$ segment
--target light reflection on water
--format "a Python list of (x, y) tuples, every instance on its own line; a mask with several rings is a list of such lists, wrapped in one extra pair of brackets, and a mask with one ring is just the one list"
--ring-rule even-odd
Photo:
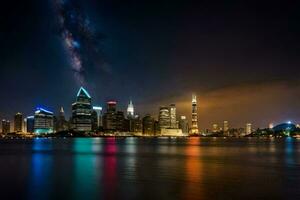
[(290, 198), (297, 199), (300, 193), (296, 186), (300, 186), (300, 140), (291, 138), (279, 139), (259, 139), (255, 138), (247, 139), (201, 138), (154, 138), (150, 139), (140, 138), (126, 138), (122, 139), (110, 138), (78, 138), (74, 139), (45, 139), (23, 140), (0, 140), (0, 184), (2, 189), (0, 195), (1, 199), (152, 199), (240, 199), (246, 197), (250, 199)]

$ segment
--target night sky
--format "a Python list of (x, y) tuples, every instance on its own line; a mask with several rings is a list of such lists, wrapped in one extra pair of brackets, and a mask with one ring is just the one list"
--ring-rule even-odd
[(1, 4), (0, 61), (0, 81), (2, 88), (0, 103), (0, 118), (12, 118), (13, 114), (19, 111), (30, 116), (36, 106), (43, 106), (55, 112), (63, 105), (68, 116), (80, 85), (84, 85), (92, 97), (95, 105), (105, 106), (105, 100), (116, 99), (119, 103), (119, 109), (125, 109), (130, 97), (135, 105), (137, 113), (158, 115), (158, 105), (176, 103), (179, 115), (191, 115), (191, 96), (193, 92), (197, 93), (199, 104), (199, 129), (210, 128), (212, 123), (228, 120), (232, 126), (243, 126), (247, 122), (252, 122), (254, 127), (266, 127), (271, 122), (277, 123), (289, 120), (300, 123), (300, 82), (299, 77), (300, 55), (300, 4), (295, 1), (196, 1), (185, 0), (180, 1), (96, 0), (29, 0), (25, 1), (7, 1)]

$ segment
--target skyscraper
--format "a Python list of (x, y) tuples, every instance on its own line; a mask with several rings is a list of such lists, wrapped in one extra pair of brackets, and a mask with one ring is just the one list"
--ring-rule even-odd
[(212, 128), (212, 132), (215, 133), (219, 132), (219, 129), (218, 124), (213, 124)]
[(120, 111), (117, 111), (116, 114), (116, 131), (123, 132), (125, 127), (125, 121), (124, 112)]
[(35, 110), (34, 121), (34, 133), (39, 134), (44, 134), (53, 133), (54, 129), (53, 116), (53, 112), (51, 112), (45, 109), (41, 108), (37, 108), (36, 112)]
[(133, 118), (134, 116), (134, 107), (132, 102), (130, 99), (130, 101), (127, 108), (127, 118)]
[(97, 131), (98, 127), (98, 115), (96, 111), (94, 110), (92, 110), (91, 117), (92, 124), (91, 122), (92, 127), (92, 131)]
[(161, 106), (159, 110), (159, 125), (160, 129), (166, 128), (170, 128), (171, 123), (169, 122), (171, 122), (170, 117), (170, 110), (168, 106)]
[(155, 122), (153, 117), (151, 115), (147, 114), (142, 120), (143, 134), (146, 135), (154, 135), (154, 122)]
[(246, 126), (246, 135), (248, 135), (252, 133), (252, 124), (251, 123), (247, 123)]
[(228, 121), (224, 121), (223, 124), (223, 131), (224, 135), (227, 135), (228, 137), (229, 133), (229, 122)]
[(56, 130), (57, 132), (66, 131), (68, 128), (68, 124), (65, 118), (65, 115), (63, 107), (61, 107), (59, 113), (58, 118), (57, 116)]
[(91, 97), (86, 90), (82, 87), (81, 87), (78, 92), (77, 95), (76, 102), (72, 104), (72, 119), (73, 129), (78, 132), (88, 132), (92, 130), (92, 123), (91, 116), (92, 110), (91, 101)]
[(26, 119), (26, 132), (29, 133), (34, 133), (34, 116), (28, 116)]
[(10, 121), (8, 120), (3, 119), (2, 122), (2, 134), (6, 134), (10, 133)]
[(14, 131), (18, 133), (18, 132), (22, 132), (23, 122), (23, 116), (22, 114), (18, 112), (18, 113), (15, 114), (14, 119)]
[(116, 113), (117, 112), (116, 109), (117, 102), (115, 101), (108, 101), (107, 104), (107, 110), (105, 114), (103, 116), (103, 127), (105, 131), (113, 132), (116, 131), (116, 122), (117, 118)]
[(197, 98), (195, 94), (193, 94), (192, 97), (192, 120), (191, 133), (194, 134), (199, 134), (198, 123), (197, 105)]
[(102, 114), (103, 116), (102, 111), (102, 107), (98, 106), (93, 106), (93, 110), (96, 111), (97, 115), (97, 126), (98, 128), (103, 126), (102, 117), (103, 117)]
[(187, 116), (181, 116), (180, 119), (179, 123), (179, 127), (182, 131), (183, 134), (188, 134), (189, 132), (189, 128), (188, 121), (186, 117)]
[(176, 117), (176, 106), (175, 104), (171, 104), (169, 107), (170, 119), (170, 128), (176, 129), (177, 127), (178, 129), (178, 125)]

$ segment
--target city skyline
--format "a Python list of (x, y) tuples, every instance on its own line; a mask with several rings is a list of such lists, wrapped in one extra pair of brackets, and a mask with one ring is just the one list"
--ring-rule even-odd
[[(227, 120), (219, 121), (211, 121), (208, 127), (203, 127), (199, 128), (199, 121), (197, 120), (198, 110), (197, 96), (193, 92), (190, 104), (191, 110), (189, 118), (185, 115), (177, 115), (177, 108), (176, 104), (169, 104), (169, 106), (163, 105), (159, 105), (157, 113), (153, 115), (149, 113), (140, 116), (139, 111), (136, 115), (134, 114), (135, 106), (131, 98), (128, 102), (127, 109), (120, 109), (118, 104), (118, 110), (122, 112), (124, 116), (124, 119), (133, 119), (137, 116), (142, 118), (147, 116), (152, 117), (160, 123), (160, 128), (179, 128), (180, 120), (182, 119), (186, 119), (189, 127), (190, 127), (189, 134), (197, 134), (209, 132), (210, 133), (217, 133), (221, 131), (226, 135), (229, 135), (229, 130), (236, 129), (244, 129), (247, 134), (249, 134), (254, 130), (258, 128), (268, 128), (272, 125), (271, 130), (273, 127), (273, 121), (267, 125), (263, 127), (258, 127), (252, 126), (252, 122), (248, 121), (240, 126), (232, 126), (232, 122)], [(97, 126), (102, 125), (103, 109), (109, 109), (109, 105), (112, 104), (116, 107), (119, 102), (111, 99), (105, 103), (108, 105), (99, 106), (99, 104), (95, 104), (91, 102), (92, 97), (84, 87), (80, 87), (77, 93), (76, 102), (71, 104), (72, 109), (78, 104), (85, 104), (88, 102), (90, 111), (84, 111), (89, 112), (93, 111), (97, 113), (96, 122)], [(5, 123), (8, 122), (9, 126), (9, 130), (13, 130), (15, 132), (22, 132), (25, 128), (26, 121), (23, 122), (23, 113), (17, 112), (14, 116), (14, 120), (10, 120), (10, 118), (3, 118), (2, 121), (1, 131), (3, 131), (2, 128), (5, 127)], [(48, 110), (43, 106), (41, 107), (36, 107), (35, 111), (35, 115), (41, 111), (50, 113), (54, 116), (58, 118), (63, 117), (61, 126), (64, 127), (63, 130), (67, 130), (64, 124), (68, 121), (76, 127), (74, 120), (74, 110), (72, 111), (73, 115), (67, 116), (65, 114), (64, 108), (62, 105), (57, 113), (56, 111), (53, 112)], [(283, 123), (292, 124), (299, 126), (297, 121), (292, 121), (282, 121), (277, 123), (278, 125)], [(92, 121), (88, 124), (89, 128), (80, 130), (81, 131), (92, 131)], [(24, 116), (24, 120), (32, 117), (31, 113)], [(82, 112), (81, 106), (79, 105), (80, 111), (78, 112)], [(161, 113), (164, 117), (165, 119), (161, 118)], [(196, 114), (196, 118), (193, 119), (194, 114)], [(52, 129), (49, 133), (53, 133)], [(195, 126), (192, 124), (196, 124)]]

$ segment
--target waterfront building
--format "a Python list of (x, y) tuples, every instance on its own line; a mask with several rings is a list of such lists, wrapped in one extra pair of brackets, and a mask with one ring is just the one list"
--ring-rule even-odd
[(224, 121), (223, 124), (223, 131), (224, 135), (230, 136), (229, 135), (229, 122), (228, 121)]
[(59, 132), (68, 130), (68, 123), (65, 118), (65, 115), (63, 107), (61, 107), (59, 112), (55, 125), (56, 123), (56, 131)]
[(162, 128), (161, 129), (161, 136), (171, 137), (184, 136), (185, 136), (182, 132), (182, 130), (180, 129)]
[(117, 111), (116, 114), (116, 131), (121, 132), (123, 132), (125, 129), (124, 130), (125, 124), (124, 112), (120, 111)]
[(180, 119), (179, 123), (179, 127), (182, 131), (183, 134), (188, 134), (189, 132), (189, 128), (188, 121), (186, 117), (187, 116), (181, 116)]
[(170, 110), (168, 106), (161, 106), (159, 110), (159, 126), (161, 129), (164, 128), (170, 128), (171, 125)]
[(245, 132), (247, 136), (248, 135), (252, 133), (252, 124), (251, 123), (247, 123), (246, 126)]
[(127, 118), (129, 119), (134, 117), (134, 106), (131, 100), (130, 99), (127, 109)]
[(27, 133), (27, 118), (24, 118), (23, 120), (23, 124), (22, 131), (23, 133)]
[(212, 132), (215, 133), (219, 132), (219, 128), (218, 123), (217, 125), (216, 123), (212, 125)]
[(117, 112), (116, 109), (117, 102), (115, 101), (108, 101), (107, 104), (107, 110), (105, 114), (103, 116), (103, 127), (105, 131), (113, 132), (116, 131), (116, 122), (117, 118), (116, 113)]
[(155, 135), (159, 135), (160, 133), (159, 121), (157, 120), (155, 120), (154, 123), (154, 133)]
[(102, 107), (98, 106), (93, 106), (93, 110), (96, 111), (97, 115), (97, 128), (100, 129), (98, 128), (103, 127), (103, 121), (102, 117), (103, 119), (102, 109), (103, 111)]
[(133, 121), (133, 132), (138, 133), (142, 133), (142, 120), (139, 115), (135, 115)]
[(92, 121), (91, 116), (92, 110), (91, 101), (91, 97), (87, 91), (82, 87), (78, 90), (77, 97), (75, 103), (72, 104), (72, 119), (73, 129), (78, 132), (88, 132), (92, 130)]
[(26, 132), (29, 133), (34, 133), (34, 116), (28, 116), (26, 119)]
[(23, 116), (22, 114), (18, 112), (18, 113), (15, 114), (14, 119), (14, 130), (17, 134), (18, 133), (22, 132), (23, 128)]
[(197, 105), (197, 97), (194, 93), (192, 96), (192, 119), (191, 134), (199, 134), (198, 123)]
[(143, 134), (146, 135), (154, 135), (155, 131), (154, 128), (156, 127), (154, 127), (155, 125), (155, 121), (153, 117), (149, 114), (148, 113), (145, 117), (144, 116), (142, 120)]
[(97, 131), (98, 129), (98, 115), (96, 111), (94, 110), (93, 109), (91, 115), (92, 127), (92, 131)]
[(170, 128), (176, 128), (174, 129), (178, 128), (178, 123), (176, 117), (176, 106), (175, 104), (171, 104), (169, 107), (170, 119)]
[(37, 108), (36, 112), (35, 110), (34, 121), (34, 133), (37, 134), (44, 134), (53, 133), (54, 131), (53, 113), (53, 112), (47, 110), (42, 108)]
[(3, 119), (2, 122), (2, 134), (6, 134), (10, 133), (10, 121), (8, 120)]

